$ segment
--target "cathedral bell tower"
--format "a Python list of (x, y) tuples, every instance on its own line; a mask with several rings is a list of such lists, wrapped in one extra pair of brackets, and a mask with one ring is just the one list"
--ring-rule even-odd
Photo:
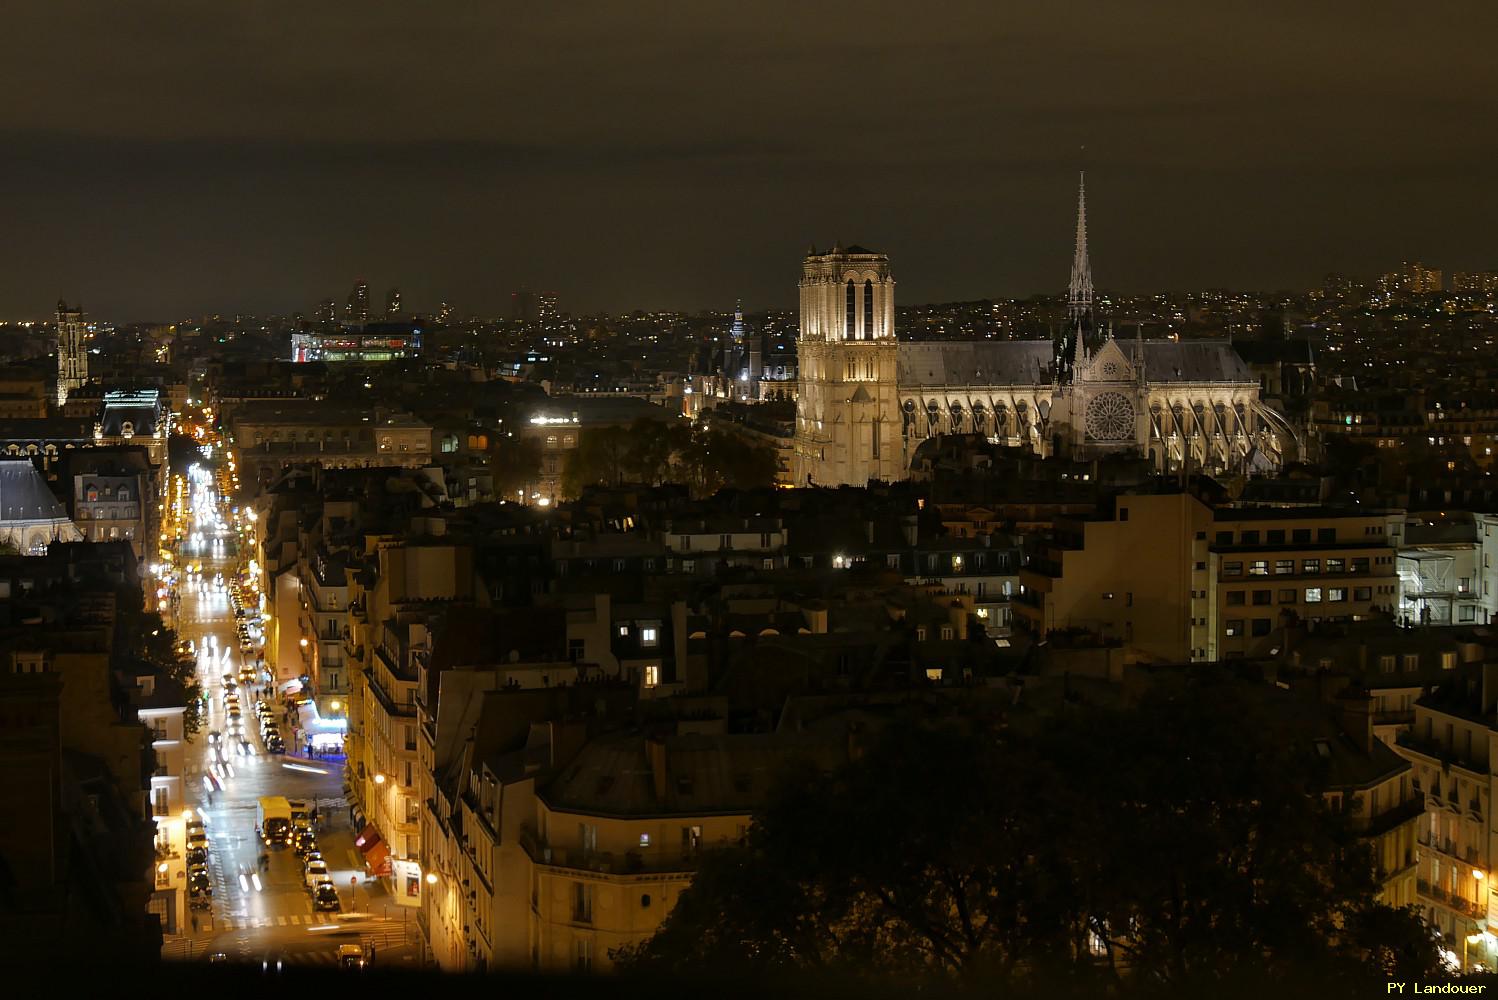
[(838, 245), (826, 252), (812, 248), (804, 258), (800, 286), (800, 328), (798, 344), (798, 394), (792, 475), (796, 485), (866, 485), (870, 479), (893, 480), (905, 478), (897, 388), (897, 343), (894, 330), (894, 281), (890, 274), (888, 256), (856, 246), (845, 249)]

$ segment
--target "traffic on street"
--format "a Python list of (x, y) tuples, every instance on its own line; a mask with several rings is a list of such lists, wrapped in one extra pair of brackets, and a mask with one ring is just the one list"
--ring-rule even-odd
[[(168, 944), (166, 955), (177, 959), (252, 964), (271, 975), (302, 964), (364, 968), (403, 953), (416, 932), (392, 906), (378, 880), (369, 880), (350, 825), (341, 757), (298, 755), (292, 735), (299, 713), (296, 678), (278, 679), (264, 661), (264, 605), (239, 544), (239, 511), (226, 500), (232, 470), (196, 463), (174, 481), (170, 526), (163, 531), (164, 554), (175, 563), (164, 602), (184, 653), (194, 658), (202, 698), (199, 734), (188, 746), (189, 801), (195, 796), (188, 823), (188, 932)], [(201, 447), (205, 462), (212, 457), (212, 444)]]

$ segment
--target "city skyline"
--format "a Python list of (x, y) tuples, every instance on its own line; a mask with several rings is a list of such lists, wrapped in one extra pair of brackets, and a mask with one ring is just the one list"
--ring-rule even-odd
[[(0, 278), (0, 315), (43, 315), (55, 294), (77, 295), (101, 314), (146, 318), (307, 309), (360, 274), (424, 309), (446, 300), (473, 314), (502, 315), (514, 287), (556, 287), (575, 313), (782, 304), (796, 254), (809, 243), (858, 243), (900, 256), (904, 302), (1021, 296), (1065, 290), (1075, 169), (1088, 167), (1098, 286), (1119, 293), (1198, 287), (1298, 288), (1329, 270), (1372, 274), (1403, 258), (1424, 258), (1454, 271), (1494, 268), (1483, 238), (1498, 216), (1485, 166), (1495, 140), (1476, 128), (1498, 92), (1474, 22), (1409, 26), (1403, 18), (1291, 9), (1244, 24), (1173, 3), (1128, 13), (1092, 7), (1066, 19), (962, 5), (939, 20), (888, 7), (849, 22), (812, 20), (790, 5), (653, 22), (599, 8), (591, 16), (533, 11), (522, 24), (479, 10), (433, 19), (390, 5), (348, 9), (332, 4), (278, 23), (247, 14), (204, 17), (179, 4), (156, 4), (154, 19), (54, 5), (26, 13), (17, 29), (35, 37), (68, 37), (70, 71), (0, 116), (12, 155), (0, 163), (0, 181), (29, 195), (11, 208), (7, 229), (27, 247)], [(16, 86), (47, 73), (43, 45), (9, 64)], [(370, 74), (369, 65), (418, 65), (424, 72)]]

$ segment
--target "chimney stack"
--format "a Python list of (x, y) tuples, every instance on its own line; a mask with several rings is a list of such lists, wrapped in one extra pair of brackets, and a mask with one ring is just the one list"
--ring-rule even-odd
[(1337, 704), (1340, 710), (1341, 721), (1345, 734), (1365, 753), (1371, 753), (1374, 739), (1372, 712), (1372, 696), (1360, 688), (1350, 688), (1337, 697)]
[(668, 785), (667, 776), (667, 753), (664, 738), (653, 736), (646, 739), (646, 752), (650, 767), (654, 793), (658, 804), (665, 803)]

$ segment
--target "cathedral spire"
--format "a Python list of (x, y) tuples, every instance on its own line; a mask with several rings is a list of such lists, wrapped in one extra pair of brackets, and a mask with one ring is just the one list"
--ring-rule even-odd
[(1085, 171), (1080, 171), (1074, 258), (1072, 266), (1068, 297), (1068, 315), (1073, 325), (1091, 318), (1093, 307), (1093, 284), (1087, 245), (1085, 190)]

